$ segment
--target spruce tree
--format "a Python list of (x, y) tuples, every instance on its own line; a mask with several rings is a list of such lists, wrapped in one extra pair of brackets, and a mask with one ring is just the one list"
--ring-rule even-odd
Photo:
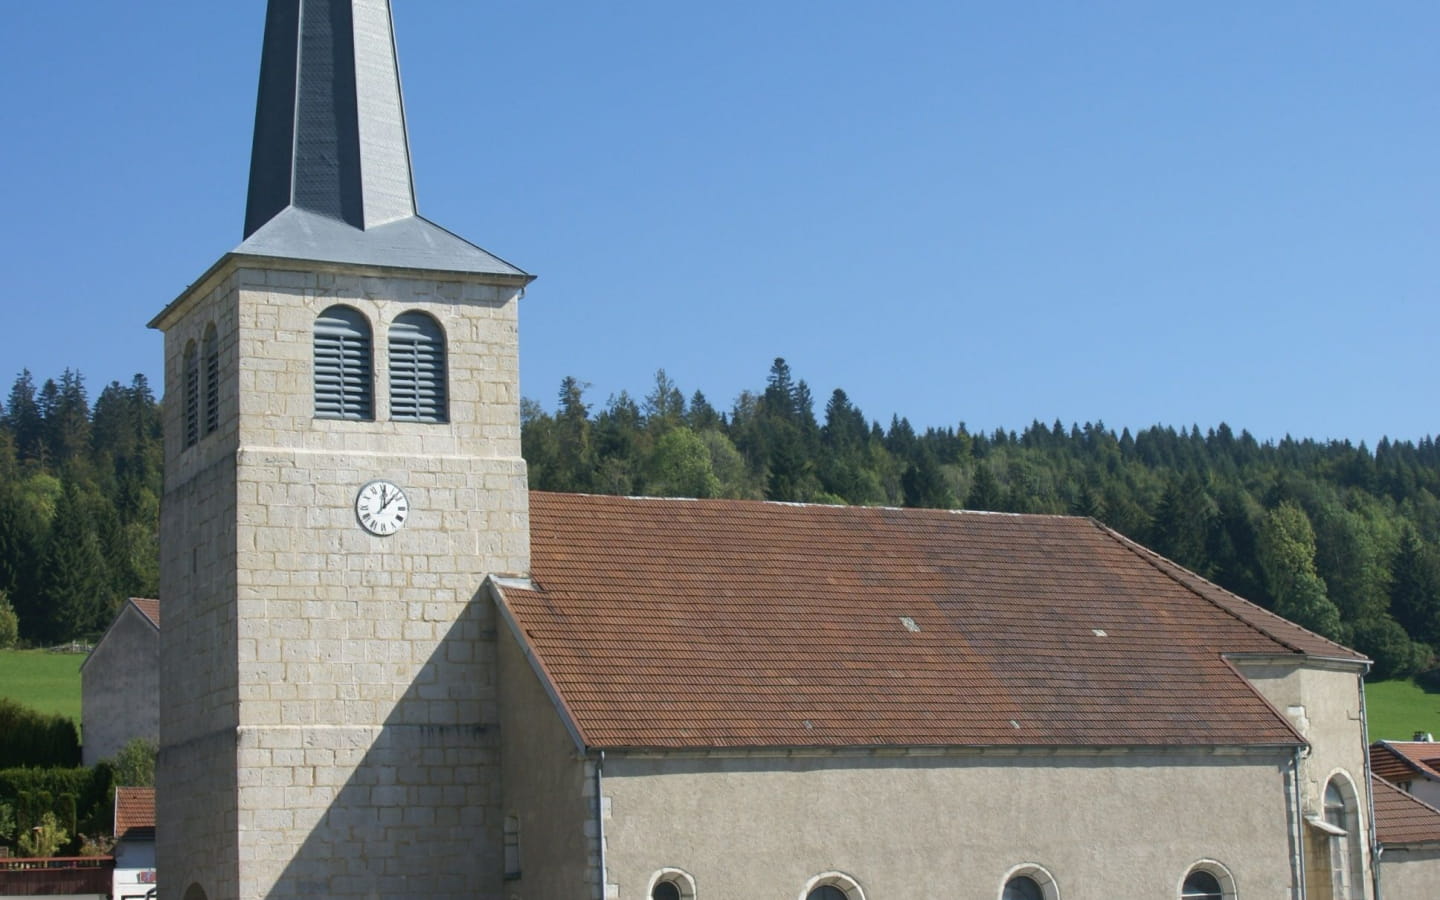
[(37, 635), (44, 643), (57, 643), (97, 634), (107, 626), (115, 607), (104, 556), (83, 499), (74, 484), (67, 484), (63, 492), (42, 553), (37, 575), (36, 594), (43, 604)]
[(985, 460), (980, 460), (975, 467), (969, 492), (964, 503), (966, 509), (981, 511), (1000, 511), (1004, 504), (1004, 491)]
[(1391, 580), (1388, 592), (1390, 612), (1407, 633), (1417, 640), (1423, 641), (1440, 652), (1440, 560), (1421, 540), (1413, 528), (1406, 528), (1391, 565)]

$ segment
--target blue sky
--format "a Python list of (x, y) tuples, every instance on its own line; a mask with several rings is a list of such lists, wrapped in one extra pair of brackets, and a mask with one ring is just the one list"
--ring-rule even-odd
[[(726, 409), (743, 388), (761, 388), (773, 357), (784, 356), (821, 402), (841, 386), (872, 420), (903, 414), (917, 425), (1021, 428), (1031, 420), (1242, 427), (1263, 438), (1413, 439), (1440, 431), (1436, 400), (1440, 307), (1440, 6), (1432, 2), (1356, 4), (827, 2), (564, 2), (393, 0), (421, 214), (540, 276), (521, 304), (523, 393), (552, 408), (561, 377), (578, 376), (597, 405), (620, 389), (643, 396), (657, 368)], [(59, 1), (9, 4), (0, 73), (8, 97), (0, 162), (8, 176), (0, 255), (7, 276), (0, 341), (0, 379), (80, 368), (92, 390), (142, 371), (160, 385), (161, 341), (144, 323), (240, 238), (264, 3)]]

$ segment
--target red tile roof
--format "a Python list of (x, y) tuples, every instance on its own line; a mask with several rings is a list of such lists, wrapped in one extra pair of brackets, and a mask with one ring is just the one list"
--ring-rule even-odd
[(1380, 777), (1372, 777), (1372, 796), (1375, 812), (1377, 838), (1381, 844), (1388, 845), (1429, 843), (1440, 844), (1440, 811), (1419, 800)]
[(1316, 654), (1360, 660), (1355, 654), (1240, 600), (1087, 519), (923, 510), (531, 493), (532, 589), (503, 587), (502, 607), (534, 654), (587, 745), (603, 749), (808, 746), (1145, 746), (1294, 745), (1302, 741), (1221, 654)]
[(158, 628), (160, 621), (159, 601), (154, 599), (130, 598), (130, 602)]
[(1377, 741), (1370, 745), (1371, 768), (1375, 775), (1396, 784), (1411, 780), (1418, 776), (1435, 781), (1440, 781), (1440, 743), (1428, 742)]
[(151, 787), (116, 787), (114, 834), (117, 839), (134, 838), (153, 838), (156, 825), (155, 800), (155, 789)]

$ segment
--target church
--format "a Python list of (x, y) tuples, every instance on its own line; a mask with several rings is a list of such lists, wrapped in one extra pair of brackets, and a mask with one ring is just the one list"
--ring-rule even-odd
[(269, 0), (243, 239), (152, 319), (165, 344), (158, 870), (168, 900), (425, 897), (494, 900), (866, 900), (937, 896), (982, 900), (1096, 900), (1107, 898), (1379, 900), (1384, 892), (1375, 847), (1362, 688), (1365, 658), (1234, 596), (1090, 519), (969, 512), (530, 493), (521, 452), (517, 309), (533, 276), (417, 214), (389, 0)]

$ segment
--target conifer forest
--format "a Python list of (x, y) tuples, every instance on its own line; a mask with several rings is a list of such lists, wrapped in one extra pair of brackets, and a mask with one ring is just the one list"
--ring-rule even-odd
[[(1250, 600), (1371, 656), (1376, 680), (1434, 672), (1440, 647), (1440, 450), (1431, 436), (1417, 442), (1381, 440), (1376, 446), (1290, 437), (1266, 442), (1226, 425), (1113, 429), (1103, 423), (1032, 422), (1020, 430), (971, 431), (962, 423), (918, 430), (897, 413), (886, 423), (868, 418), (838, 387), (821, 404), (779, 358), (761, 384), (718, 409), (698, 390), (688, 394), (661, 370), (638, 400), (626, 391), (597, 402), (574, 376), (562, 380), (552, 405), (529, 399), (522, 402), (522, 445), (534, 490), (925, 507), (1089, 516)], [(128, 596), (155, 596), (158, 588), (157, 530), (162, 464), (159, 403), (143, 376), (107, 385), (91, 400), (81, 373), (69, 370), (38, 385), (29, 371), (18, 375), (0, 412), (0, 641), (42, 646), (99, 635)]]

